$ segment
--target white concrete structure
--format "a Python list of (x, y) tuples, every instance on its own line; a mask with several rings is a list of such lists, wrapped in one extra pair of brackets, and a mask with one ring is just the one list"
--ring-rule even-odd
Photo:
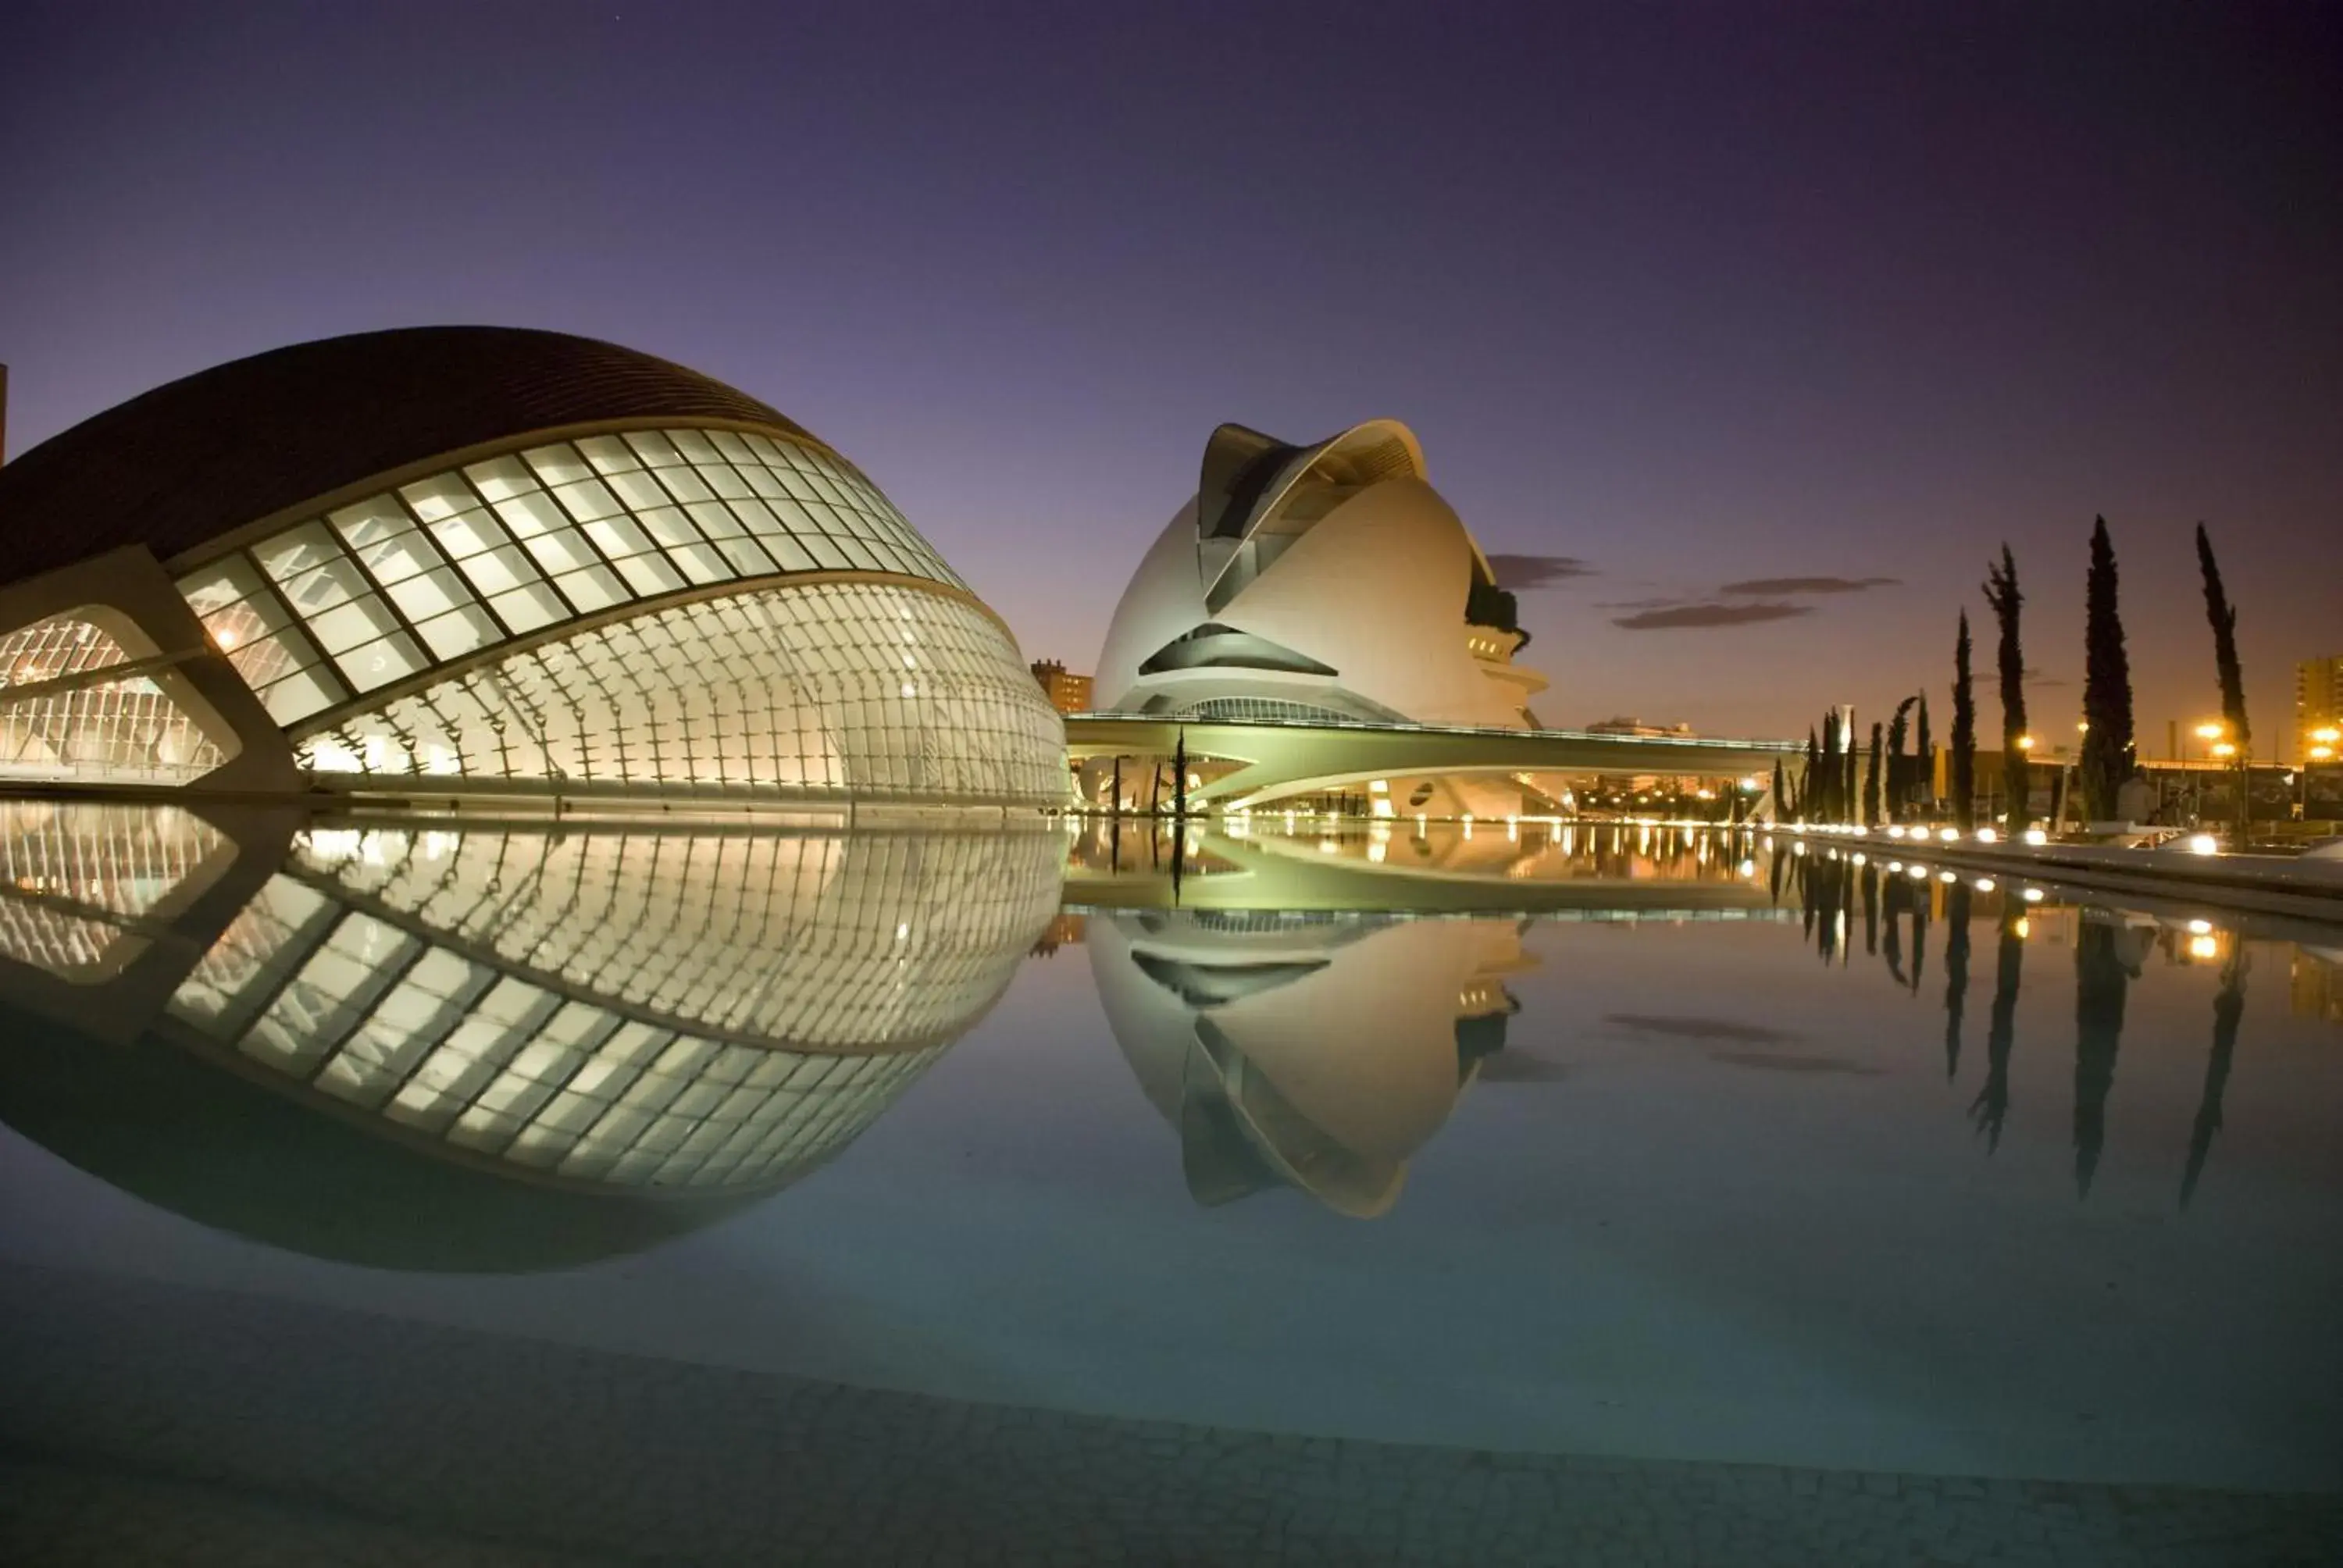
[(1527, 704), (1547, 681), (1511, 658), (1526, 638), (1510, 626), (1511, 612), (1484, 557), (1455, 513), (1426, 480), (1422, 447), (1397, 421), (1374, 420), (1309, 447), (1290, 447), (1240, 426), (1222, 425), (1208, 442), (1197, 496), (1177, 512), (1148, 553), (1118, 605), (1096, 670), (1100, 710), (1241, 719), (1368, 719), (1535, 728)]

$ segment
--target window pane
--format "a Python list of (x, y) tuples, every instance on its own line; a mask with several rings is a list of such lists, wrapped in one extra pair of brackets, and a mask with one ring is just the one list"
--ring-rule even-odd
[(518, 457), (508, 456), (468, 466), (463, 470), (489, 502), (501, 501), (538, 488), (535, 479)]
[(329, 519), (346, 542), (355, 547), (375, 542), (390, 536), (410, 530), (415, 526), (394, 497), (387, 495), (375, 497), (329, 514)]
[(740, 535), (745, 531), (741, 524), (721, 502), (712, 501), (692, 503), (686, 509), (708, 538), (716, 538)]
[(307, 622), (319, 644), (335, 655), (397, 630), (398, 623), (388, 608), (378, 597), (369, 594), (308, 618)]
[(284, 595), (297, 611), (307, 618), (370, 591), (355, 562), (342, 557), (294, 577), (283, 586)]
[(497, 513), (516, 537), (525, 540), (535, 535), (567, 527), (568, 519), (549, 496), (542, 492), (534, 492), (498, 502)]
[(710, 546), (704, 544), (683, 545), (669, 552), (692, 583), (701, 584), (729, 579), (734, 575), (729, 566)]
[(595, 545), (615, 561), (651, 548), (651, 541), (640, 528), (630, 518), (621, 516), (587, 524), (584, 530)]
[(823, 569), (846, 569), (850, 563), (836, 543), (826, 536), (817, 535), (803, 541), (815, 558), (818, 566)]
[(574, 518), (582, 522), (612, 516), (624, 509), (608, 487), (596, 478), (559, 487), (555, 493), (566, 511)]
[(742, 467), (739, 471), (753, 491), (759, 497), (775, 498), (786, 495), (786, 491), (778, 478), (764, 467)]
[(540, 582), (534, 582), (518, 590), (495, 597), (490, 602), (497, 614), (515, 634), (521, 634), (568, 618), (570, 612), (548, 586)]
[(296, 673), (275, 682), (261, 693), (261, 700), (271, 719), (286, 726), (327, 709), (341, 699), (341, 688), (323, 668)]
[(643, 511), (638, 519), (656, 542), (663, 546), (670, 546), (699, 542), (703, 537), (680, 510), (671, 508), (661, 508)]
[(486, 512), (475, 512), (466, 516), (450, 518), (431, 523), (429, 530), (434, 539), (450, 558), (459, 560), (507, 543), (508, 537), (500, 525)]
[(647, 472), (637, 471), (611, 475), (607, 482), (628, 508), (638, 512), (669, 505), (671, 498), (655, 477)]
[(242, 556), (234, 556), (179, 580), (176, 586), (197, 615), (202, 616), (259, 593), (259, 578)]
[(340, 558), (343, 552), (322, 524), (312, 522), (277, 535), (255, 547), (252, 553), (266, 574), (280, 583), (324, 562)]
[(599, 436), (581, 438), (576, 443), (582, 455), (598, 472), (608, 476), (640, 468), (641, 464), (621, 438), (615, 436)]
[(439, 566), (439, 558), (417, 529), (410, 527), (399, 533), (377, 536), (373, 541), (361, 545), (353, 539), (352, 544), (360, 560), (377, 580), (386, 584), (395, 583)]
[(543, 483), (548, 487), (574, 482), (586, 478), (591, 471), (578, 453), (566, 443), (556, 443), (524, 452), (524, 457)]
[(747, 497), (754, 493), (736, 470), (728, 465), (713, 464), (695, 469), (716, 494), (728, 499)]
[(538, 575), (516, 547), (508, 545), (488, 553), (472, 557), (459, 563), (465, 576), (482, 595), (495, 595), (537, 580)]
[(409, 620), (417, 622), (472, 602), (472, 597), (454, 573), (444, 568), (393, 584), (387, 590), (391, 599)]
[(753, 577), (771, 574), (777, 569), (771, 560), (754, 540), (743, 538), (719, 541), (719, 547), (729, 561), (744, 576)]
[(647, 466), (655, 468), (671, 467), (681, 464), (684, 458), (666, 436), (655, 431), (629, 432), (625, 437), (628, 444)]
[(759, 433), (749, 432), (742, 434), (742, 439), (760, 463), (779, 465), (786, 461), (773, 440)]
[(701, 432), (689, 430), (669, 430), (666, 434), (686, 458), (697, 467), (709, 465), (722, 460), (714, 447)]
[(599, 558), (576, 529), (565, 528), (526, 539), (527, 548), (540, 568), (550, 576), (600, 564)]
[(452, 473), (433, 477), (402, 487), (399, 494), (423, 520), (427, 523), (478, 508), (480, 501), (458, 475)]
[(618, 563), (618, 569), (630, 587), (639, 595), (649, 596), (677, 590), (686, 586), (684, 577), (664, 556), (655, 553), (628, 557)]
[(469, 606), (451, 613), (419, 622), (417, 629), (437, 659), (447, 660), (501, 640), (504, 635), (482, 608)]
[(768, 550), (776, 559), (783, 571), (799, 571), (815, 569), (816, 563), (803, 545), (793, 538), (784, 536), (769, 538), (762, 541)]
[(356, 689), (363, 693), (425, 668), (427, 661), (412, 640), (402, 632), (337, 656), (335, 662)]
[(692, 468), (675, 468), (662, 471), (659, 477), (677, 499), (686, 502), (711, 499), (714, 494)]
[(745, 443), (738, 434), (730, 431), (709, 431), (707, 436), (725, 459), (735, 464), (751, 462), (755, 460)]
[(752, 498), (730, 502), (730, 508), (750, 532), (763, 537), (783, 531), (778, 517), (762, 502)]
[(628, 601), (634, 596), (608, 567), (598, 565), (588, 570), (576, 572), (556, 578), (556, 584), (580, 613), (588, 613)]

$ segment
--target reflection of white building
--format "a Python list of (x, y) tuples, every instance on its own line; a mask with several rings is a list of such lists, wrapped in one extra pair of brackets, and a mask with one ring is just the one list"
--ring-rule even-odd
[(206, 370), (96, 416), (0, 468), (0, 528), (11, 543), (0, 599), (0, 776), (284, 791), (315, 787), (620, 794), (1047, 805), (1064, 796), (1063, 730), (1003, 626), (851, 462), (765, 404), (683, 367), (611, 345), (544, 332), (466, 327), (379, 332), (295, 346)]
[(1198, 495), (1178, 511), (1145, 557), (1117, 607), (1094, 677), (1098, 709), (1202, 718), (1403, 720), (1518, 728), (1533, 725), (1527, 703), (1547, 682), (1512, 657), (1524, 640), (1483, 556), (1454, 512), (1426, 480), (1421, 446), (1404, 425), (1378, 419), (1310, 446), (1290, 447), (1240, 426), (1222, 425), (1207, 443)]
[(1365, 1218), (1385, 1213), (1398, 1198), (1409, 1161), (1445, 1123), (1483, 1059), (1503, 1045), (1505, 1020), (1514, 1008), (1502, 977), (1527, 966), (1513, 920), (1365, 921), (1353, 917), (1301, 917), (1267, 913), (1093, 915), (1085, 941), (1110, 1026), (1149, 1100), (1180, 1134), (1189, 1189), (1201, 1203), (1221, 1203), (1279, 1183), (1298, 1187), (1340, 1212)]
[[(435, 1193), (431, 1203), (505, 1211), (528, 1198), (588, 1249), (635, 1232), (582, 1201), (646, 1202), (705, 1217), (788, 1183), (835, 1155), (994, 1003), (1057, 907), (1061, 840), (1056, 833), (894, 835), (329, 827), (307, 832), (280, 868), (239, 868), (236, 840), (193, 813), (81, 805), (0, 811), (0, 998), (35, 997), (59, 981), (81, 995), (49, 1012), (74, 1021), (166, 965), (134, 1048), (94, 1055), (85, 1042), (56, 1070), (35, 1060), (56, 1030), (6, 1030), (22, 1038), (0, 1051), (0, 1114), (68, 1157), (113, 1118), (134, 1127), (159, 1114), (139, 1191), (287, 1244), (322, 1247), (345, 1201), (348, 1249), (368, 1251), (363, 1210), (378, 1227), (410, 1232), (387, 1254), (411, 1261), (469, 1223), (461, 1212), (396, 1211), (395, 1190)], [(264, 1172), (267, 1148), (222, 1154), (265, 1121), (301, 1151), (332, 1143), (329, 1169), (305, 1168), (306, 1154)], [(190, 896), (245, 877), (246, 894), (207, 933), (177, 930)], [(271, 1191), (185, 1201), (243, 1165)], [(68, 1117), (37, 1087), (44, 1072), (73, 1081), (88, 1103)], [(359, 1164), (379, 1169), (360, 1192), (340, 1183)]]

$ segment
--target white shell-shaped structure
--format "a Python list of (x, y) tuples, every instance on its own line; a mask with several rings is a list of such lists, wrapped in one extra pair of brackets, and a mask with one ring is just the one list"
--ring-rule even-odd
[(1373, 420), (1308, 447), (1290, 447), (1244, 427), (1222, 425), (1208, 443), (1197, 497), (1179, 510), (1150, 549), (1118, 605), (1096, 670), (1100, 709), (1212, 719), (1401, 720), (1516, 728), (1534, 725), (1526, 701), (1547, 682), (1510, 658), (1524, 638), (1510, 628), (1472, 624), (1476, 590), (1496, 587), (1488, 561), (1453, 511), (1426, 479), (1421, 443), (1397, 421)]

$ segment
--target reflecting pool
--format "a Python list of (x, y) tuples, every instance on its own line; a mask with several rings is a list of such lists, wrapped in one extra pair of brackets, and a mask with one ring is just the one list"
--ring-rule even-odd
[(1964, 1561), (2047, 1546), (2056, 1561), (2314, 1562), (2343, 1533), (2343, 926), (2238, 916), (1717, 829), (1257, 818), (1235, 833), (1124, 820), (1021, 830), (793, 831), (685, 820), (304, 819), (263, 811), (0, 803), (0, 1432), (22, 1461), (0, 1546), (66, 1553), (85, 1513), (168, 1522), (217, 1488), (249, 1532), (354, 1555), (375, 1536), (488, 1553), (811, 1560), (1326, 1561)]

